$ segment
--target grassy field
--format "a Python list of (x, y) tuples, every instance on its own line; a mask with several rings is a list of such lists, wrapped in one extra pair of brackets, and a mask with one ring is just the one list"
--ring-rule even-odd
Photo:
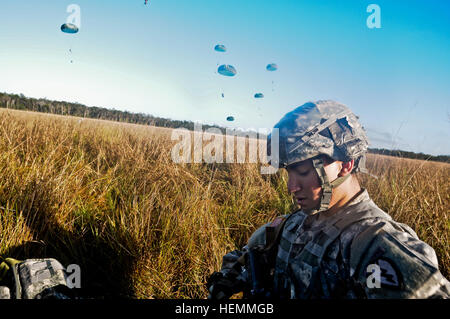
[[(285, 171), (281, 170), (276, 175), (260, 175), (260, 164), (177, 164), (172, 161), (171, 150), (176, 141), (170, 141), (170, 130), (127, 124), (74, 118), (0, 109), (0, 254), (18, 258), (55, 257), (65, 265), (76, 263), (80, 265), (82, 272), (82, 285), (92, 296), (146, 298), (205, 298), (207, 294), (204, 284), (208, 275), (220, 268), (222, 256), (227, 252), (242, 247), (253, 231), (276, 216), (290, 212), (295, 207), (287, 192)], [(450, 274), (449, 220), (450, 164), (392, 158), (369, 154), (367, 167), (378, 179), (365, 175), (359, 177), (378, 206), (393, 216), (395, 220), (409, 224), (422, 239), (436, 249), (442, 273), (448, 278)]]

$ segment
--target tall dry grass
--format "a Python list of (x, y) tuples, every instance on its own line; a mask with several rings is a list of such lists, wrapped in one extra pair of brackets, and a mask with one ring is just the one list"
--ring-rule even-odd
[[(205, 298), (207, 293), (203, 285), (208, 275), (220, 267), (222, 257), (226, 252), (242, 247), (253, 231), (276, 216), (290, 212), (295, 207), (287, 192), (285, 172), (281, 171), (274, 175), (260, 175), (258, 164), (174, 164), (171, 158), (171, 150), (176, 141), (170, 141), (170, 131), (141, 126), (16, 111), (0, 110), (0, 225), (0, 254), (21, 258), (48, 256), (57, 258), (65, 265), (77, 262), (82, 268), (82, 286), (93, 296), (121, 296), (137, 298)], [(379, 175), (378, 181), (361, 175), (361, 182), (367, 187), (375, 202), (396, 219), (411, 226), (421, 238), (435, 248), (443, 273), (448, 277), (450, 268), (448, 239), (449, 165), (376, 156), (369, 156), (368, 166), (372, 173)]]

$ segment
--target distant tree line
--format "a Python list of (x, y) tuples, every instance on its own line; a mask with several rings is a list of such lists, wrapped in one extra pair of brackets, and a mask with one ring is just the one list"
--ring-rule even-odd
[[(5, 93), (0, 93), (0, 107), (19, 110), (23, 110), (47, 113), (97, 119), (107, 120), (162, 127), (173, 128), (186, 128), (190, 130), (194, 130), (194, 122), (175, 120), (157, 117), (151, 115), (140, 113), (133, 113), (126, 111), (122, 111), (100, 107), (90, 107), (77, 103), (58, 101), (53, 101), (45, 99), (28, 98), (21, 94), (18, 95)], [(213, 125), (207, 125), (203, 124), (204, 129), (215, 127), (221, 128)]]
[[(100, 107), (89, 107), (79, 103), (66, 102), (62, 101), (54, 101), (45, 99), (27, 98), (23, 94), (15, 95), (17, 94), (0, 93), (0, 107), (19, 110), (23, 110), (63, 115), (89, 118), (106, 120), (170, 128), (185, 128), (190, 130), (194, 130), (194, 122), (168, 119), (141, 113), (133, 113), (126, 111), (122, 111)], [(371, 153), (407, 158), (445, 162), (450, 162), (450, 156), (444, 155), (434, 156), (421, 153), (417, 153), (399, 150), (391, 150), (374, 148), (367, 150)], [(210, 125), (202, 124), (203, 129), (214, 128), (219, 128), (224, 132), (225, 128), (215, 125)], [(243, 135), (247, 132), (240, 131)]]
[(434, 161), (445, 162), (450, 163), (450, 156), (444, 155), (434, 156), (420, 152), (421, 153), (416, 153), (408, 151), (396, 150), (381, 149), (375, 148), (369, 148), (368, 151), (369, 153), (380, 154), (398, 157), (415, 159), (424, 160), (429, 160)]

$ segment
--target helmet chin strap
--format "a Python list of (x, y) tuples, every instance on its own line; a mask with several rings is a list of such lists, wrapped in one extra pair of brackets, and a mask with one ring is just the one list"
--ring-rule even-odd
[(350, 174), (336, 178), (334, 181), (330, 182), (324, 168), (324, 163), (322, 159), (316, 158), (317, 159), (312, 159), (313, 165), (319, 177), (321, 183), (322, 191), (321, 199), (319, 208), (310, 212), (311, 215), (324, 211), (328, 210), (330, 203), (332, 194), (332, 190), (342, 184), (346, 180), (350, 177)]

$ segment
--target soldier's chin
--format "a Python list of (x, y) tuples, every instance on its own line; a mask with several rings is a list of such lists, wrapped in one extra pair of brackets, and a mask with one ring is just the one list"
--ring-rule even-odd
[(309, 213), (310, 213), (314, 212), (318, 210), (320, 206), (319, 204), (317, 205), (308, 205), (306, 202), (304, 205), (300, 205), (300, 209), (304, 211), (304, 212), (308, 214)]
[(315, 208), (311, 205), (303, 201), (302, 203), (298, 203), (298, 206), (299, 204), (301, 210), (308, 211), (314, 210)]

